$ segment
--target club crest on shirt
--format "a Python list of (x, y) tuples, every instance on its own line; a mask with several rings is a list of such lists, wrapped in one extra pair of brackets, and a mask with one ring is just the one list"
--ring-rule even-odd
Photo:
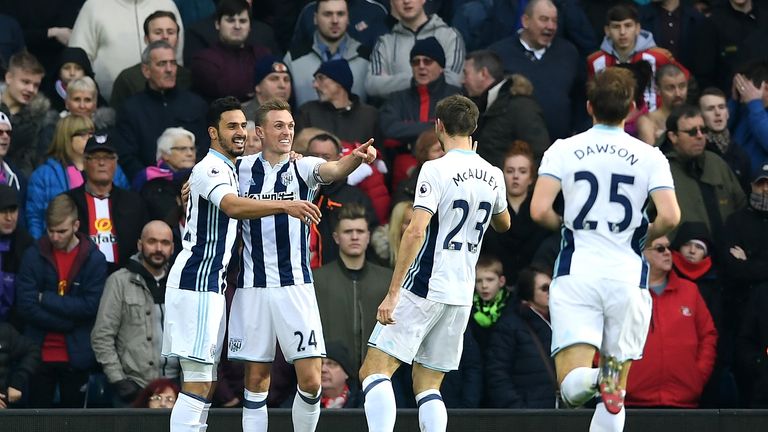
[(361, 32), (368, 28), (368, 24), (364, 21), (361, 21), (357, 23), (356, 22), (355, 27), (356, 31)]
[(689, 307), (685, 306), (681, 306), (681, 308), (680, 309), (683, 316), (690, 317), (692, 316), (692, 312)]
[(292, 183), (294, 179), (293, 173), (289, 171), (288, 171), (281, 173), (281, 183), (286, 187)]
[(112, 229), (112, 223), (110, 219), (108, 218), (99, 218), (94, 221), (94, 228), (95, 228), (97, 232), (101, 233), (102, 232), (110, 232)]
[(243, 340), (242, 338), (230, 338), (229, 341), (229, 352), (231, 353), (235, 353), (241, 350), (242, 346)]
[(221, 171), (216, 167), (211, 167), (207, 174), (208, 174), (209, 177), (215, 177), (221, 174)]
[(424, 181), (418, 186), (418, 196), (421, 197), (425, 197), (431, 194), (431, 186), (428, 182)]

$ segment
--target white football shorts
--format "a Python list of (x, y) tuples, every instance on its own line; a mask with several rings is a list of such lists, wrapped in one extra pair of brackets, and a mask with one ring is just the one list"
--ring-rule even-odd
[(315, 357), (325, 357), (326, 353), (320, 317), (313, 284), (303, 284), (290, 286), (267, 288), (238, 288), (235, 292), (231, 307), (229, 323), (228, 358), (257, 362), (273, 362), (275, 354), (277, 340), (286, 359), (290, 363), (298, 359)]
[(226, 303), (224, 295), (207, 291), (203, 292), (172, 288), (167, 288), (166, 292), (165, 303), (166, 312), (163, 336), (162, 355), (170, 357), (176, 357), (206, 364), (217, 364), (220, 358), (226, 325)]
[(410, 364), (414, 361), (427, 368), (446, 373), (458, 369), (463, 349), (463, 339), (472, 306), (451, 305), (432, 301), (416, 295), (405, 289), (401, 289), (399, 301), (393, 312), (395, 324), (385, 326), (377, 323), (368, 341), (368, 345), (384, 352), (403, 362)]
[(581, 343), (592, 345), (600, 350), (601, 354), (615, 357), (620, 361), (641, 359), (650, 323), (652, 308), (652, 300), (648, 290), (624, 282), (601, 278), (567, 275), (555, 278), (550, 285), (549, 305), (552, 329), (552, 340), (551, 351), (553, 356), (564, 348)]

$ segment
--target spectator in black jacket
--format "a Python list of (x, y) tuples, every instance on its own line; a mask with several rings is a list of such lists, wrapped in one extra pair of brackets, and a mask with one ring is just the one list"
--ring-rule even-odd
[(114, 174), (117, 167), (117, 157), (116, 150), (107, 135), (97, 135), (88, 139), (84, 151), (84, 169), (86, 180), (82, 186), (66, 192), (76, 204), (80, 222), (79, 231), (90, 238), (106, 258), (108, 265), (108, 274), (113, 273), (129, 260), (131, 256), (137, 252), (137, 243), (143, 227), (148, 220), (146, 205), (137, 193), (116, 187), (113, 182)]
[(207, 111), (207, 105), (203, 99), (190, 91), (179, 88), (176, 81), (177, 71), (174, 48), (166, 41), (160, 40), (149, 44), (142, 54), (142, 72), (147, 80), (147, 86), (143, 92), (129, 97), (118, 111), (114, 134), (115, 145), (119, 152), (121, 164), (130, 180), (142, 169), (157, 164), (157, 139), (167, 127), (182, 127), (192, 132), (196, 138), (198, 159), (207, 152), (209, 139), (206, 127), (205, 115)]
[(6, 185), (0, 185), (0, 322), (11, 321), (16, 325), (14, 312), (16, 280), (23, 253), (32, 244), (33, 240), (26, 230), (18, 225), (19, 215), (19, 203), (16, 190)]
[(508, 307), (515, 308), (514, 313), (507, 314), (498, 322), (490, 340), (488, 349), (485, 354), (486, 359), (485, 378), (487, 400), (492, 408), (554, 408), (556, 404), (556, 391), (557, 386), (553, 360), (549, 354), (552, 333), (549, 321), (549, 312), (548, 308), (550, 276), (543, 270), (530, 267), (520, 272), (517, 286), (520, 303)]
[(40, 362), (40, 348), (30, 340), (21, 335), (10, 323), (0, 322), (0, 409), (12, 407), (19, 402), (26, 391), (29, 378), (36, 370)]

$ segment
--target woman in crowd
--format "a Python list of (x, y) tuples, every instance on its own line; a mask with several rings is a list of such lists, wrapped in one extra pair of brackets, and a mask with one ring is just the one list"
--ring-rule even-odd
[[(58, 121), (52, 142), (47, 153), (48, 159), (32, 173), (29, 181), (26, 207), (27, 227), (31, 235), (36, 239), (40, 238), (45, 232), (45, 212), (50, 200), (61, 193), (81, 186), (85, 181), (83, 172), (84, 156), (84, 149), (87, 141), (94, 134), (94, 123), (90, 118), (77, 115), (70, 115)], [(115, 187), (128, 188), (128, 182), (119, 165), (115, 173), (114, 181)]]
[(389, 267), (394, 268), (396, 261), (401, 239), (404, 232), (410, 222), (413, 212), (413, 202), (409, 200), (399, 202), (393, 207), (388, 224), (381, 225), (374, 230), (371, 236), (371, 245), (380, 262)]
[(533, 153), (529, 145), (525, 141), (515, 140), (505, 156), (503, 170), (507, 194), (508, 208), (512, 221), (511, 227), (507, 232), (499, 233), (489, 229), (483, 241), (482, 253), (499, 257), (502, 261), (505, 276), (507, 281), (516, 281), (518, 272), (523, 268), (530, 264), (537, 249), (542, 242), (550, 233), (530, 219), (530, 201), (538, 167), (535, 162)]
[(165, 378), (161, 378), (151, 381), (137, 397), (131, 406), (134, 408), (170, 409), (174, 406), (180, 390), (179, 386), (172, 380)]

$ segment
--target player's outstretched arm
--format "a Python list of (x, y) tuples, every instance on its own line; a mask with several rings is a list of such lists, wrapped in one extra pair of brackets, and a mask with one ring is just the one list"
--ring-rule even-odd
[(538, 178), (535, 186), (530, 207), (531, 218), (540, 225), (551, 230), (556, 230), (560, 228), (562, 224), (562, 217), (555, 212), (553, 206), (555, 200), (561, 189), (561, 183), (559, 179), (547, 175), (543, 175)]
[(399, 299), (400, 290), (408, 270), (415, 259), (425, 240), (426, 234), (426, 229), (429, 224), (433, 214), (420, 208), (415, 208), (413, 214), (411, 221), (408, 226), (403, 235), (394, 270), (388, 292), (383, 301), (380, 305), (377, 312), (377, 319), (382, 325), (395, 324), (394, 318), (392, 315), (394, 309)]
[(345, 178), (356, 169), (363, 162), (370, 164), (375, 161), (377, 155), (377, 151), (372, 145), (374, 141), (372, 137), (364, 144), (355, 149), (352, 153), (343, 157), (337, 161), (322, 163), (319, 168), (319, 176), (326, 182), (333, 182)]
[(666, 234), (676, 227), (679, 223), (681, 218), (681, 213), (674, 189), (664, 188), (652, 191), (650, 195), (656, 209), (657, 213), (656, 219), (649, 225), (646, 244), (650, 244), (654, 240)]
[(278, 214), (285, 213), (291, 216), (299, 219), (306, 223), (319, 223), (321, 215), (319, 208), (311, 202), (299, 200), (294, 201), (274, 200), (257, 200), (241, 197), (234, 194), (227, 194), (221, 199), (220, 206), (221, 210), (231, 218), (240, 219), (253, 219)]
[(491, 225), (495, 231), (500, 233), (505, 232), (511, 227), (511, 218), (507, 208), (503, 212), (493, 215), (491, 219)]

